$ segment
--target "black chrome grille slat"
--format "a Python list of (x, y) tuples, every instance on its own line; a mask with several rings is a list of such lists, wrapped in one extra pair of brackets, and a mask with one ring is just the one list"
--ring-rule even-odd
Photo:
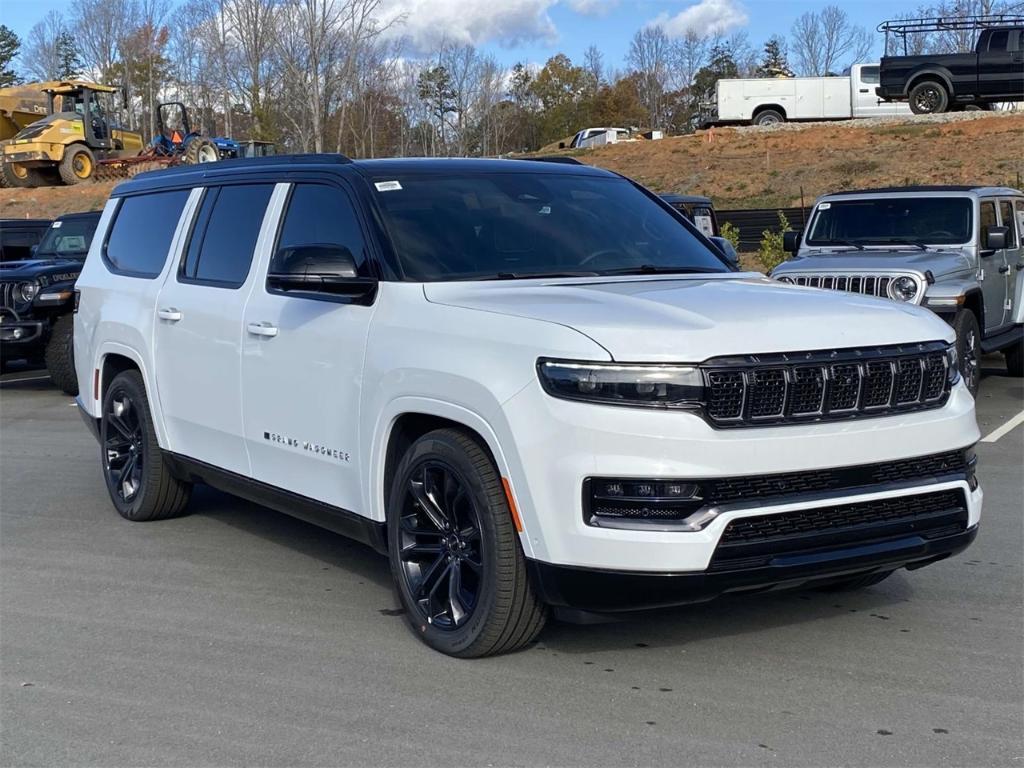
[(739, 426), (793, 421), (838, 419), (936, 407), (944, 403), (950, 391), (948, 364), (944, 343), (937, 342), (909, 347), (775, 355), (707, 361), (704, 365), (707, 417), (716, 426)]

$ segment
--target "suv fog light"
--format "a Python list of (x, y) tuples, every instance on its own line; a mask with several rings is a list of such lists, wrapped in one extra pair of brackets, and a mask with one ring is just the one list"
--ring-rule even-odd
[(599, 526), (628, 521), (668, 522), (680, 524), (700, 509), (704, 503), (700, 486), (693, 482), (666, 480), (589, 478), (584, 483), (584, 509), (586, 522), (590, 525)]
[(13, 330), (12, 335), (14, 339), (20, 339), (23, 335), (23, 330), (19, 328)]

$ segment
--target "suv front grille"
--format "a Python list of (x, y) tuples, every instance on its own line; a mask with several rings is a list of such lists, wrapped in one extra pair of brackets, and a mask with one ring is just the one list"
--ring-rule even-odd
[(787, 283), (810, 287), (838, 290), (865, 295), (888, 298), (888, 288), (895, 275), (847, 274), (798, 274), (796, 275), (780, 275), (779, 280)]
[(778, 558), (793, 560), (803, 556), (917, 536), (926, 540), (960, 533), (967, 528), (967, 509), (963, 490), (952, 489), (923, 494), (736, 519), (729, 523), (721, 536), (709, 569), (713, 571), (732, 570), (770, 566)]
[(718, 427), (747, 426), (814, 420), (828, 420), (938, 407), (944, 404), (950, 389), (950, 373), (944, 343), (931, 343), (904, 347), (767, 356), (709, 361), (703, 366), (706, 391), (706, 413), (711, 423)]
[(7, 309), (11, 310), (15, 309), (15, 303), (13, 294), (16, 283), (9, 281), (0, 281), (0, 309)]

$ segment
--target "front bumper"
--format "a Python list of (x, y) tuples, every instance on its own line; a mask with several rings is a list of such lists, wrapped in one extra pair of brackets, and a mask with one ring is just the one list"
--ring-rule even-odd
[(4, 321), (0, 323), (0, 341), (6, 347), (16, 347), (18, 354), (24, 353), (26, 348), (43, 342), (47, 324), (42, 322)]
[(535, 382), (503, 404), (510, 437), (501, 443), (516, 446), (515, 455), (506, 455), (512, 488), (524, 525), (523, 547), (528, 557), (541, 563), (575, 569), (638, 573), (701, 574), (708, 570), (728, 523), (744, 518), (836, 506), (837, 502), (852, 504), (869, 503), (944, 490), (963, 491), (967, 529), (979, 524), (983, 495), (981, 488), (970, 488), (965, 480), (861, 489), (803, 498), (769, 499), (724, 510), (700, 531), (600, 528), (585, 523), (582, 487), (588, 477), (685, 479), (768, 475), (876, 464), (971, 447), (979, 438), (973, 399), (961, 382), (953, 387), (946, 405), (937, 409), (840, 422), (716, 430), (694, 414), (587, 404), (552, 398)]
[(911, 535), (899, 540), (851, 547), (799, 558), (780, 558), (767, 567), (710, 573), (620, 572), (559, 566), (535, 561), (529, 563), (534, 586), (540, 598), (550, 605), (599, 613), (658, 608), (710, 600), (727, 593), (747, 593), (825, 584), (849, 576), (894, 570), (905, 567), (912, 570), (946, 558), (964, 550), (977, 537), (978, 525), (960, 533), (932, 540)]
[(48, 142), (34, 142), (29, 143), (10, 145), (3, 155), (4, 162), (16, 163), (31, 167), (39, 164), (57, 162), (63, 155), (63, 145), (58, 144), (54, 145)]

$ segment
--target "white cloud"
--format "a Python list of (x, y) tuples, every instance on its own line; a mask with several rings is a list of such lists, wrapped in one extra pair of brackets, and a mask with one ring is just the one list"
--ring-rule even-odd
[(591, 16), (603, 16), (607, 14), (619, 5), (620, 0), (567, 0), (568, 6), (574, 11), (582, 15)]
[(509, 46), (525, 42), (540, 40), (553, 42), (557, 37), (555, 27), (547, 12), (559, 0), (385, 0), (380, 13), (381, 20), (386, 23), (404, 16), (402, 21), (392, 28), (391, 33), (407, 37), (414, 48), (422, 52), (434, 50), (440, 42), (477, 44), (493, 42)]
[(663, 13), (650, 22), (650, 26), (660, 26), (671, 37), (683, 37), (688, 32), (692, 31), (702, 35), (711, 35), (720, 34), (748, 24), (749, 18), (743, 6), (735, 0), (701, 0), (674, 15)]

